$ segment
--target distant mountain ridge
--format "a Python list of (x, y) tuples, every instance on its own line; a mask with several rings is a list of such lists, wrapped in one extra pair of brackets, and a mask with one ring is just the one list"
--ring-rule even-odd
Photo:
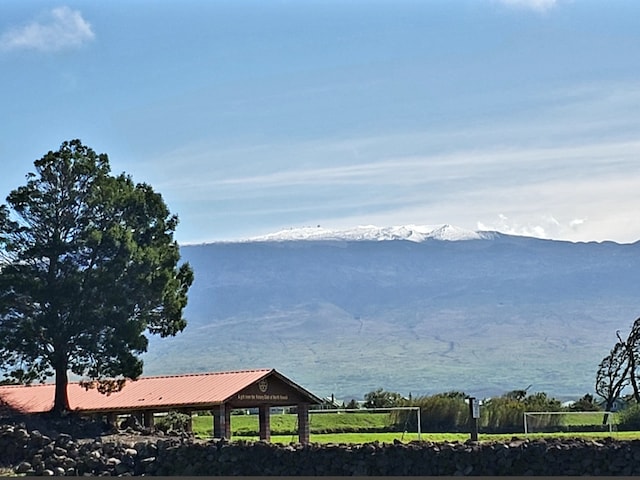
[(274, 367), (320, 396), (333, 394), (340, 399), (358, 398), (378, 387), (414, 395), (459, 390), (481, 397), (496, 395), (533, 384), (532, 389), (569, 399), (592, 392), (597, 365), (615, 343), (615, 330), (626, 332), (640, 312), (640, 243), (622, 244), (611, 242), (575, 243), (505, 235), (495, 232), (470, 232), (446, 225), (435, 227), (362, 227), (340, 233), (313, 227), (242, 241), (183, 246), (180, 253), (194, 267), (195, 279), (186, 313), (188, 328), (174, 339), (152, 339), (145, 361), (145, 374), (157, 374)]

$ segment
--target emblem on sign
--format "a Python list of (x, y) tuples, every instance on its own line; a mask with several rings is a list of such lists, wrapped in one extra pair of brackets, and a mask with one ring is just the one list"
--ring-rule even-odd
[(264, 393), (267, 391), (268, 387), (268, 383), (266, 379), (262, 379), (258, 384), (258, 387), (261, 392)]

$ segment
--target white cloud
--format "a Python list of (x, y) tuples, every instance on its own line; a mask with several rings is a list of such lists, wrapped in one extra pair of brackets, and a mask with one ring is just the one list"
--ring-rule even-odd
[(63, 6), (52, 9), (43, 19), (4, 32), (0, 37), (0, 50), (36, 50), (50, 52), (79, 47), (85, 43), (94, 39), (95, 35), (90, 24), (84, 19), (79, 11)]
[(511, 235), (528, 236), (540, 238), (567, 238), (571, 233), (575, 232), (576, 227), (584, 223), (584, 219), (574, 219), (564, 224), (559, 221), (551, 215), (536, 215), (524, 223), (521, 223), (503, 214), (499, 214), (497, 221), (487, 224), (480, 222), (477, 223), (477, 229), (484, 231), (497, 231)]
[[(627, 170), (634, 165), (640, 150), (640, 141), (614, 141), (553, 147), (467, 149), (440, 155), (391, 156), (358, 163), (351, 163), (329, 166), (318, 166), (318, 161), (299, 168), (277, 168), (263, 173), (232, 176), (201, 175), (200, 171), (192, 176), (180, 175), (178, 171), (167, 173), (174, 185), (193, 191), (194, 186), (201, 185), (206, 188), (229, 186), (258, 186), (262, 189), (280, 189), (297, 185), (312, 186), (317, 185), (354, 187), (360, 185), (388, 187), (426, 187), (433, 183), (456, 182), (458, 186), (465, 187), (472, 181), (475, 185), (490, 184), (494, 188), (498, 186), (516, 186), (520, 188), (525, 184), (539, 185), (559, 177), (574, 178), (600, 176)], [(298, 144), (289, 155), (294, 158), (294, 152), (304, 151), (308, 146)], [(318, 147), (320, 155), (327, 155), (331, 148), (322, 149)], [(174, 159), (175, 168), (179, 168), (181, 163)], [(175, 179), (182, 178), (182, 184)]]
[(511, 7), (521, 8), (528, 9), (540, 12), (544, 12), (549, 10), (554, 7), (558, 4), (558, 0), (497, 0), (502, 4)]
[(331, 228), (348, 228), (358, 225), (438, 224), (450, 223), (463, 228), (497, 230), (507, 233), (573, 241), (608, 240), (631, 242), (640, 239), (640, 189), (640, 144), (637, 133), (637, 107), (640, 102), (640, 85), (635, 82), (582, 85), (575, 88), (546, 92), (540, 98), (541, 107), (529, 115), (477, 125), (462, 125), (454, 130), (449, 128), (357, 137), (322, 138), (300, 141), (237, 144), (204, 140), (149, 158), (138, 174), (123, 164), (123, 168), (186, 204), (181, 210), (184, 226), (192, 224), (200, 236), (203, 224), (220, 225), (234, 218), (233, 236), (254, 236), (297, 225), (321, 225)]
[[(640, 238), (640, 214), (635, 207), (640, 199), (637, 187), (640, 177), (640, 170), (630, 165), (607, 174), (561, 177), (554, 181), (526, 183), (519, 186), (508, 186), (474, 192), (471, 200), (481, 206), (464, 217), (470, 218), (472, 214), (477, 217), (476, 227), (481, 230), (495, 230), (509, 234), (575, 241), (599, 241), (612, 240), (620, 242), (634, 242)], [(459, 218), (463, 216), (454, 210), (449, 216)]]

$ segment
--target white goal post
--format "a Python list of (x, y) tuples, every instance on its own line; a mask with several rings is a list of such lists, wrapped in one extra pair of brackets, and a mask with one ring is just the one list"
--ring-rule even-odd
[(615, 421), (613, 412), (603, 411), (553, 411), (539, 412), (524, 412), (523, 416), (524, 430), (525, 435), (533, 433), (533, 429), (540, 426), (541, 420), (546, 420), (544, 427), (553, 426), (561, 426), (562, 416), (585, 416), (585, 419), (590, 417), (597, 421), (589, 423), (583, 423), (575, 424), (575, 426), (584, 425), (606, 425), (610, 433), (613, 432)]

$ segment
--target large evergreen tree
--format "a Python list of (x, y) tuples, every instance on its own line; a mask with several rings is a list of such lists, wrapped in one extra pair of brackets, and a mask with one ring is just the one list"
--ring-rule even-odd
[(24, 383), (44, 380), (55, 375), (56, 389), (53, 411), (59, 413), (69, 409), (67, 389), (69, 371), (91, 380), (104, 389), (120, 385), (123, 378), (137, 378), (142, 372), (142, 362), (138, 355), (146, 351), (148, 343), (146, 333), (172, 336), (183, 330), (187, 324), (182, 315), (194, 274), (187, 263), (180, 264), (179, 248), (173, 237), (178, 220), (169, 211), (161, 196), (146, 184), (136, 184), (125, 174), (111, 175), (107, 154), (97, 154), (78, 140), (62, 143), (58, 151), (51, 151), (35, 162), (35, 173), (28, 174), (26, 184), (12, 191), (0, 209), (0, 363), (6, 376)]

